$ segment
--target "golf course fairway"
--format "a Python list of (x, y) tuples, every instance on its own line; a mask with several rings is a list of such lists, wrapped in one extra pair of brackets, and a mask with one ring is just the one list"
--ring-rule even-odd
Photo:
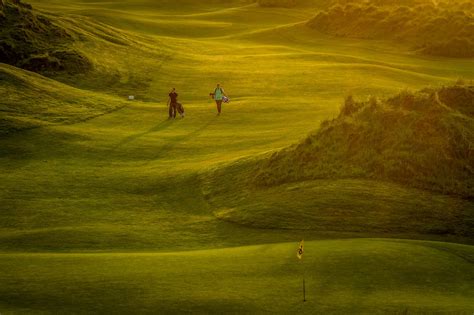
[[(0, 314), (172, 314), (176, 313), (219, 314), (239, 313), (332, 314), (474, 314), (474, 202), (470, 199), (410, 187), (397, 183), (365, 178), (319, 179), (265, 188), (245, 187), (233, 182), (234, 174), (282, 149), (299, 142), (318, 129), (323, 121), (337, 118), (345, 97), (352, 94), (356, 99), (386, 98), (401, 92), (473, 81), (474, 59), (424, 56), (397, 42), (331, 37), (308, 27), (306, 23), (327, 1), (311, 0), (290, 8), (259, 6), (255, 1), (235, 0), (140, 0), (100, 1), (78, 0), (29, 0), (33, 8), (73, 34), (70, 46), (89, 59), (94, 68), (82, 74), (39, 74), (0, 62), (0, 113), (2, 121), (0, 139)], [(184, 118), (168, 119), (167, 94), (175, 86), (187, 113)], [(221, 84), (230, 98), (219, 117), (210, 95), (217, 83)], [(295, 257), (300, 240), (305, 239), (304, 259)], [(352, 204), (357, 206), (356, 216), (348, 218)], [(303, 278), (305, 282), (305, 303), (303, 299)], [(323, 214), (329, 221), (318, 221)]]

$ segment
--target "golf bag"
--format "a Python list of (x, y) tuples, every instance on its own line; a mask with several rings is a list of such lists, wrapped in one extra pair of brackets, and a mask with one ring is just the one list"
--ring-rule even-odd
[(178, 113), (183, 116), (185, 111), (183, 105), (181, 103), (177, 103), (176, 106)]

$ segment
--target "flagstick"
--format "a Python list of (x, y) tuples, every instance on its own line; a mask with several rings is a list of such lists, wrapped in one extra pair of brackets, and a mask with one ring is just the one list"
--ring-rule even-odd
[(304, 274), (303, 276), (303, 294), (304, 298), (303, 302), (306, 302), (305, 295), (305, 283)]
[(306, 302), (305, 287), (305, 275), (304, 260), (304, 256), (302, 256), (301, 260), (302, 266), (303, 272), (302, 270), (303, 276), (303, 302)]
[(303, 261), (304, 247), (304, 238), (300, 243), (299, 248), (297, 252), (297, 256), (300, 260), (302, 270), (303, 282), (303, 302), (306, 302), (306, 298), (305, 283), (305, 270)]

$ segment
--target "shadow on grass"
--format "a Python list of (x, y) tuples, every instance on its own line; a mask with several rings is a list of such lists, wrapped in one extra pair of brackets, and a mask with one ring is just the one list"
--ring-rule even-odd
[(150, 129), (144, 132), (138, 133), (125, 138), (116, 145), (115, 148), (118, 148), (124, 145), (134, 141), (148, 134), (159, 131), (164, 130), (170, 126), (173, 121), (169, 119), (167, 119), (162, 121), (158, 124)]
[(154, 157), (155, 159), (161, 156), (162, 156), (163, 151), (165, 153), (170, 151), (178, 145), (183, 142), (188, 141), (193, 138), (197, 137), (203, 133), (215, 120), (215, 118), (209, 120), (202, 125), (200, 126), (196, 129), (184, 135), (175, 137), (166, 144), (161, 147), (159, 151), (157, 156)]
[[(171, 150), (181, 142), (187, 141), (200, 135), (205, 130), (214, 122), (216, 118), (210, 119), (196, 129), (191, 131), (187, 134), (174, 137), (165, 144), (156, 149), (160, 152), (159, 156), (162, 152), (166, 152)], [(123, 146), (132, 142), (146, 135), (164, 130), (168, 128), (173, 125), (177, 121), (173, 120), (167, 119), (160, 122), (160, 123), (146, 131), (129, 136), (125, 138), (116, 145), (114, 149), (116, 150)]]

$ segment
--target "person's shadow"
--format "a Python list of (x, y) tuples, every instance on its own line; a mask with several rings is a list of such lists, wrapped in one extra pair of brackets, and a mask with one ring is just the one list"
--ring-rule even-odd
[(167, 129), (171, 124), (173, 120), (167, 119), (161, 122), (155, 126), (154, 126), (150, 129), (146, 131), (129, 136), (125, 138), (116, 145), (115, 148), (119, 148), (120, 147), (136, 140), (146, 135), (151, 133), (156, 132)]
[[(132, 142), (148, 134), (161, 131), (166, 129), (172, 125), (173, 120), (167, 119), (161, 122), (155, 126), (146, 131), (129, 136), (125, 138), (116, 145), (113, 149), (117, 149), (122, 146)], [(188, 140), (194, 137), (197, 137), (215, 121), (215, 118), (213, 118), (203, 124), (196, 129), (184, 135), (176, 137), (173, 142), (164, 145), (163, 149), (172, 149), (177, 143)]]
[(185, 142), (197, 137), (203, 133), (214, 121), (215, 123), (215, 119), (210, 119), (209, 121), (205, 122), (205, 123), (194, 130), (186, 134), (174, 137), (174, 139), (173, 140), (168, 142), (158, 149), (157, 148), (156, 154), (153, 159), (156, 159), (165, 155), (170, 151), (174, 149), (177, 146)]

